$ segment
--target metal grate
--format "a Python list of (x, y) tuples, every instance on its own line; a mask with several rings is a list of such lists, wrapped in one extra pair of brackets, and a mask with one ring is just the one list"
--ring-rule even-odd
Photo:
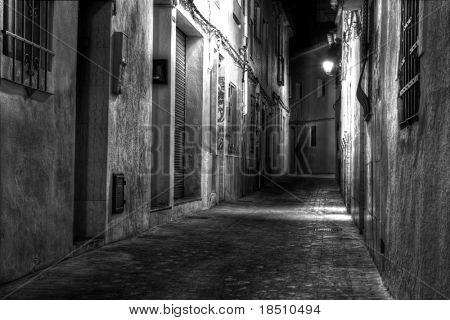
[(419, 36), (418, 32), (419, 16), (419, 0), (402, 0), (401, 39), (400, 72), (400, 97), (402, 101), (402, 107), (400, 119), (401, 125), (406, 125), (417, 119), (419, 109), (420, 91), (420, 61), (418, 55)]
[(187, 216), (186, 219), (197, 220), (207, 220), (211, 218), (212, 217), (204, 216)]
[(329, 233), (329, 232), (333, 233), (342, 231), (342, 228), (338, 227), (318, 227), (313, 229), (315, 230), (313, 231), (318, 232), (322, 232)]
[(51, 38), (50, 36), (53, 5), (50, 1), (28, 0), (4, 0), (4, 29), (2, 30), (3, 36), (3, 55), (12, 58), (3, 75), (1, 76), (9, 80), (34, 90), (49, 91), (49, 76), (48, 74), (51, 70), (51, 60), (55, 53), (51, 51)]

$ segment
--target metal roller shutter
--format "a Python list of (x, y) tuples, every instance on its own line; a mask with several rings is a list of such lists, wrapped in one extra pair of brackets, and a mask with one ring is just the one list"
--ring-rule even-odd
[(184, 197), (184, 165), (185, 143), (185, 108), (186, 86), (186, 35), (177, 28), (176, 41), (176, 77), (175, 92), (176, 96), (175, 99), (175, 145), (174, 166), (175, 164), (174, 173), (174, 198), (179, 199)]

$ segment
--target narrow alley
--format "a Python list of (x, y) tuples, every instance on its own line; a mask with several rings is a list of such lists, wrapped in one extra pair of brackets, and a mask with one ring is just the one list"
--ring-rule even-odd
[[(180, 299), (254, 300), (273, 299), (450, 300), (450, 0), (0, 0), (0, 299), (10, 300)], [(352, 311), (359, 317), (368, 311), (367, 305)]]
[(217, 206), (209, 210), (198, 212), (140, 235), (130, 240), (120, 241), (69, 259), (50, 269), (35, 279), (27, 278), (2, 289), (2, 297), (14, 288), (21, 288), (7, 297), (17, 299), (234, 299), (387, 299), (389, 296), (357, 230), (345, 208), (334, 179), (320, 178), (283, 178), (269, 184), (260, 191), (234, 202)]

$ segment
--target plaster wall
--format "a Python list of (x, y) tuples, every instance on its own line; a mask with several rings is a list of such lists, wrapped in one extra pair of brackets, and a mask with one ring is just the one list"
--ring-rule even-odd
[[(116, 15), (112, 17), (111, 38), (115, 32), (123, 32), (128, 36), (127, 51), (126, 49), (128, 63), (124, 72), (122, 93), (118, 95), (112, 93), (109, 98), (108, 121), (108, 147), (107, 170), (105, 190), (108, 199), (105, 219), (107, 242), (133, 235), (148, 227), (148, 216), (151, 203), (151, 182), (150, 178), (151, 160), (149, 156), (151, 143), (151, 123), (152, 95), (153, 24), (147, 22), (153, 21), (153, 1), (130, 1), (122, 0), (116, 2)], [(111, 201), (112, 197), (112, 173), (123, 173), (127, 182), (125, 189), (125, 210), (123, 214), (112, 215)]]
[[(447, 53), (450, 52), (450, 4), (446, 1), (420, 1), (420, 23), (421, 41), (419, 45), (420, 61), (420, 107), (417, 121), (405, 127), (399, 125), (400, 119), (399, 82), (397, 77), (400, 33), (400, 1), (374, 1), (375, 29), (372, 41), (375, 52), (369, 71), (369, 90), (373, 113), (371, 120), (363, 126), (367, 143), (355, 141), (353, 152), (359, 153), (365, 164), (366, 169), (363, 181), (355, 175), (344, 183), (344, 189), (350, 184), (352, 190), (357, 190), (359, 184), (364, 186), (366, 206), (363, 210), (366, 221), (365, 237), (375, 261), (380, 270), (389, 289), (395, 298), (408, 299), (441, 299), (450, 297), (450, 283), (448, 269), (449, 262), (450, 206), (449, 167), (450, 89), (450, 61)], [(346, 103), (343, 98), (342, 112), (343, 130), (345, 121), (350, 120), (357, 112), (358, 104)], [(350, 134), (357, 135), (359, 130), (347, 123)], [(343, 81), (343, 95), (349, 86)], [(351, 170), (360, 170), (354, 162)], [(349, 65), (356, 61), (350, 60)]]
[[(293, 134), (292, 138), (294, 142), (289, 151), (294, 162), (292, 168), (294, 174), (334, 174), (336, 170), (336, 125), (335, 106), (337, 98), (336, 93), (336, 82), (335, 77), (329, 77), (324, 73), (321, 65), (326, 56), (328, 44), (321, 44), (298, 55), (291, 60), (291, 68), (290, 72), (291, 82), (291, 111), (290, 124)], [(311, 146), (311, 129), (316, 126), (316, 146)], [(324, 85), (324, 97), (320, 83)]]
[[(54, 6), (53, 33), (53, 49), (55, 53), (53, 64), (54, 94), (39, 100), (28, 97), (23, 87), (15, 85), (9, 86), (4, 79), (0, 80), (0, 259), (0, 283), (12, 280), (32, 271), (37, 270), (63, 257), (71, 251), (73, 238), (74, 172), (76, 83), (76, 52), (72, 49), (77, 47), (77, 15), (78, 3), (73, 1), (55, 1)], [(0, 8), (0, 17), (3, 17), (3, 4)], [(5, 56), (0, 56), (2, 65)], [(0, 18), (0, 26), (4, 25)]]
[[(450, 262), (450, 164), (450, 107), (450, 62), (448, 52), (450, 52), (450, 3), (446, 1), (421, 1), (422, 8), (422, 43), (420, 63), (421, 73), (421, 91), (419, 121), (401, 130), (398, 124), (399, 120), (398, 81), (396, 74), (399, 43), (393, 40), (399, 36), (400, 12), (399, 1), (381, 3), (383, 13), (380, 17), (381, 28), (387, 28), (381, 33), (382, 43), (394, 41), (396, 45), (385, 51), (381, 50), (383, 68), (380, 105), (383, 111), (385, 121), (382, 125), (382, 130), (386, 132), (380, 137), (387, 147), (381, 158), (385, 179), (377, 183), (381, 189), (381, 183), (386, 182), (381, 198), (386, 199), (385, 240), (386, 258), (383, 262), (383, 273), (394, 296), (401, 298), (441, 299), (450, 296), (450, 276), (448, 269)], [(414, 276), (401, 272), (393, 261), (407, 268)]]

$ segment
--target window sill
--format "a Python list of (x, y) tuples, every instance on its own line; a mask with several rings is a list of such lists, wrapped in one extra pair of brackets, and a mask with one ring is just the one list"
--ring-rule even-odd
[(202, 201), (202, 198), (200, 197), (187, 197), (186, 198), (176, 199), (174, 202), (174, 207), (186, 204), (195, 202)]
[(403, 129), (410, 126), (419, 120), (418, 114), (415, 115), (401, 122), (400, 123), (400, 128)]
[(162, 206), (160, 207), (152, 208), (150, 209), (150, 213), (153, 213), (165, 211), (172, 209), (172, 207), (170, 206)]
[(16, 82), (11, 80), (7, 78), (1, 77), (0, 80), (0, 91), (10, 94), (20, 95), (25, 96), (34, 100), (42, 102), (54, 95), (52, 93), (33, 88), (27, 86)]

